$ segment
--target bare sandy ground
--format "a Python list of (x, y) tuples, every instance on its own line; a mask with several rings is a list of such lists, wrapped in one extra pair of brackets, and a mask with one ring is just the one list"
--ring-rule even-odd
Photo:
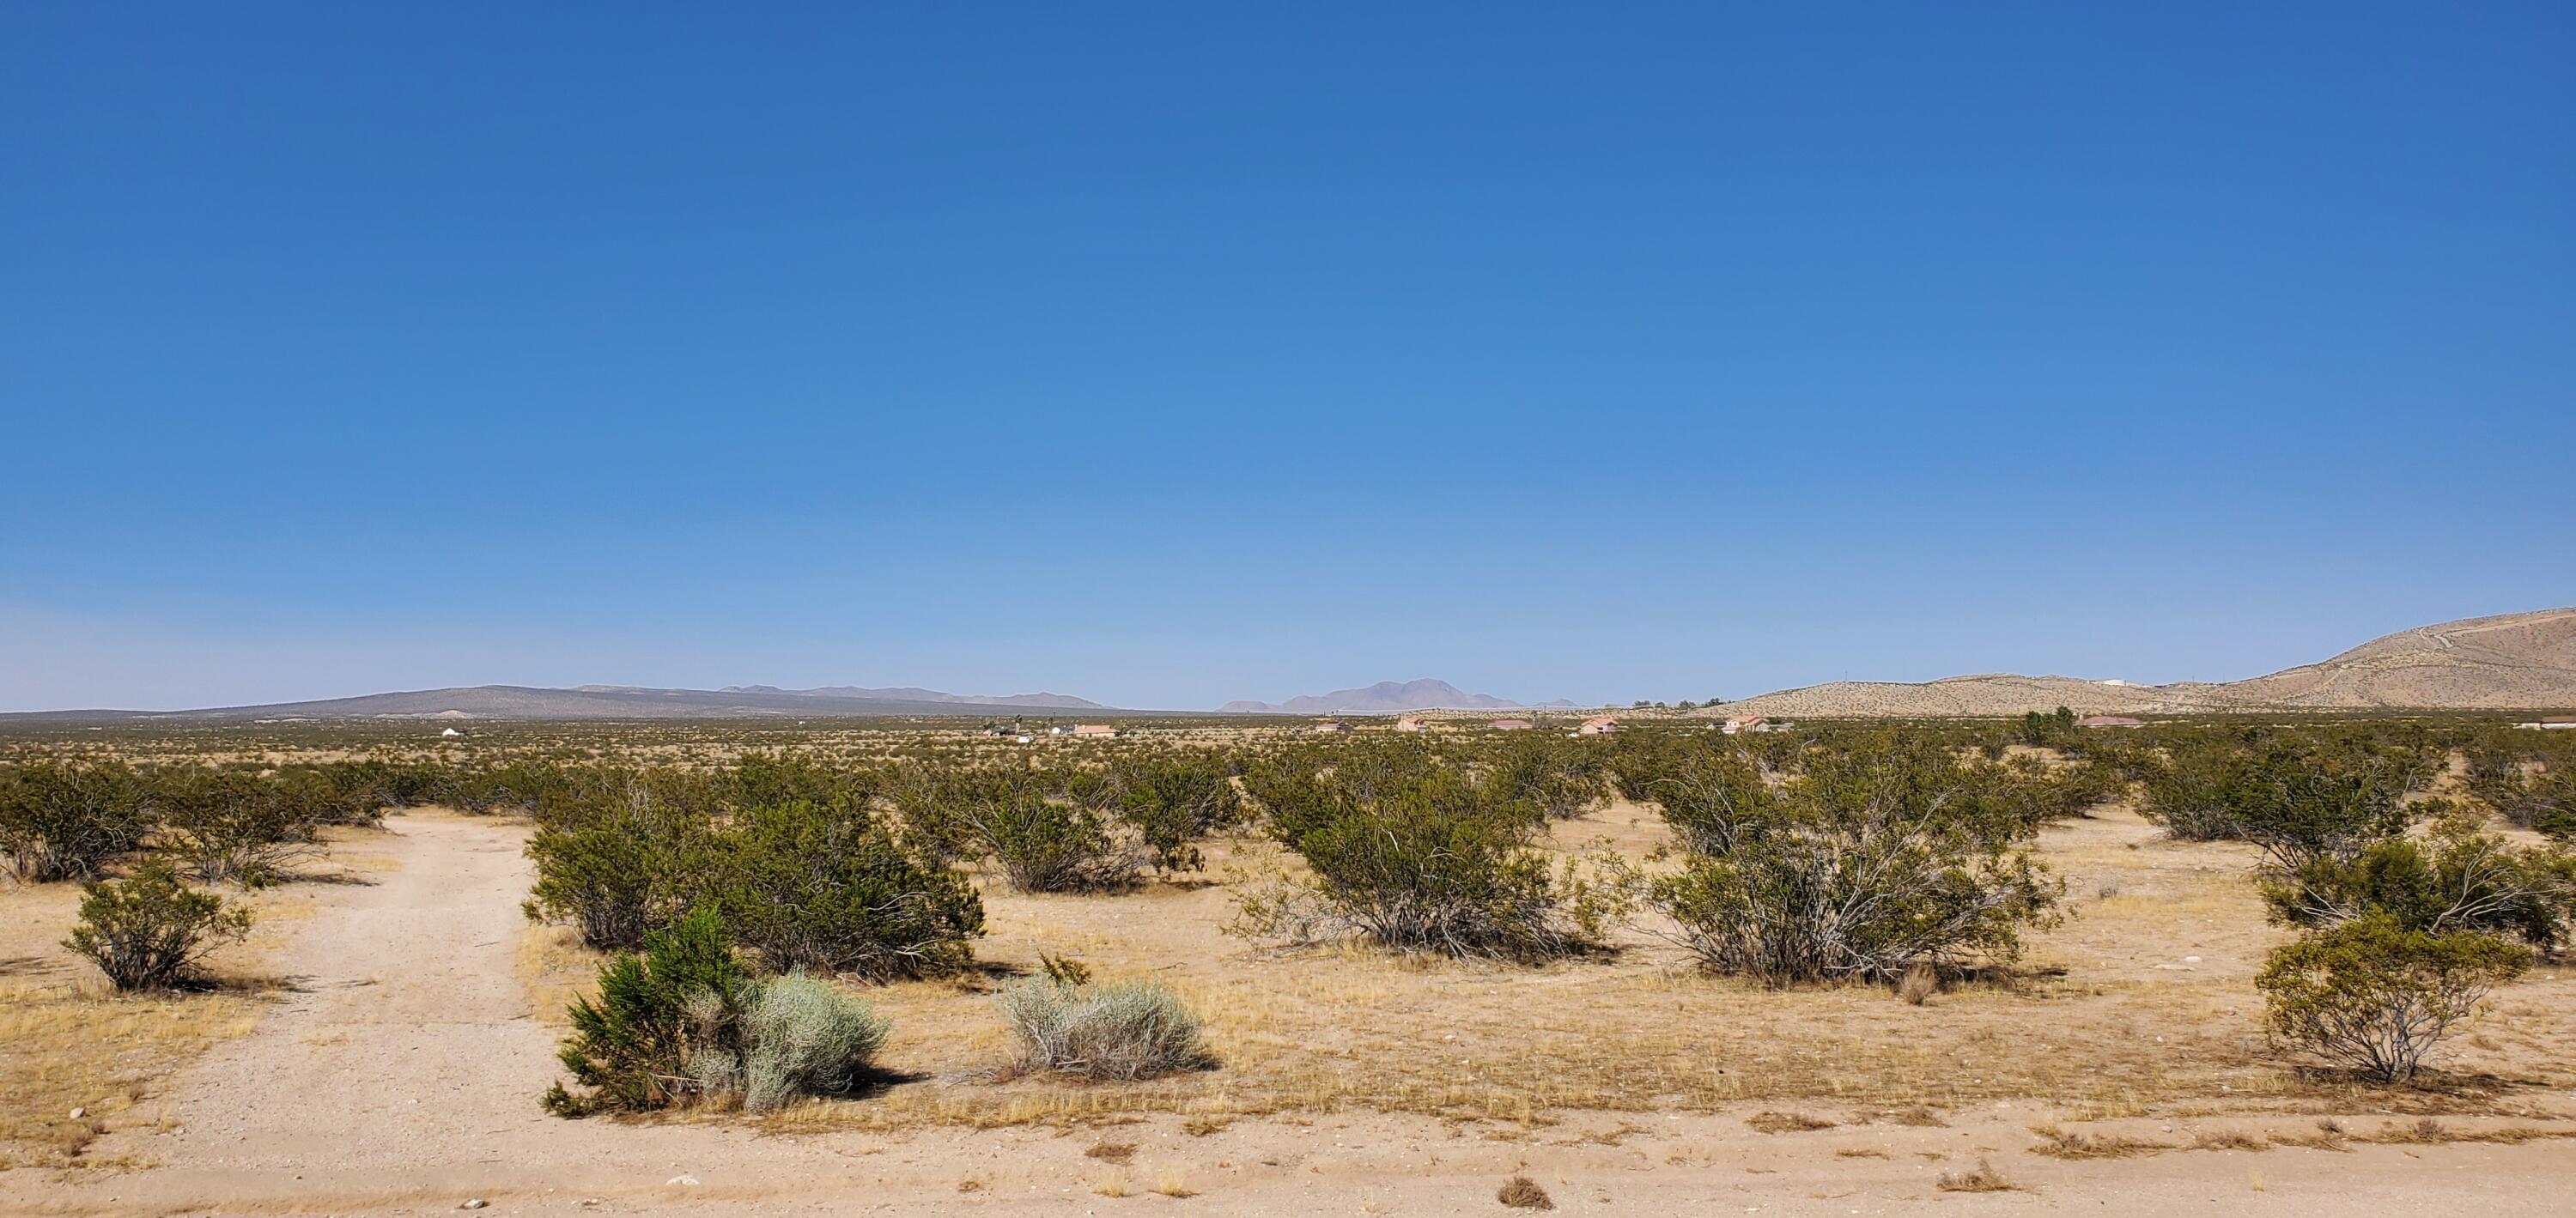
[[(2069, 1161), (2032, 1154), (2032, 1126), (2053, 1120), (2045, 1106), (2017, 1101), (1955, 1111), (1938, 1128), (1851, 1120), (1815, 1132), (1760, 1134), (1733, 1113), (1580, 1113), (1534, 1130), (1399, 1114), (1248, 1118), (1196, 1137), (1174, 1116), (1103, 1128), (921, 1126), (889, 1132), (765, 1133), (721, 1120), (631, 1124), (546, 1117), (534, 1097), (555, 1074), (553, 1028), (533, 1017), (515, 960), (529, 875), (520, 828), (496, 821), (412, 814), (367, 845), (370, 883), (329, 886), (269, 962), (294, 988), (249, 1035), (208, 1052), (175, 1084), (171, 1119), (107, 1133), (93, 1157), (150, 1163), (134, 1172), (0, 1172), (0, 1211), (15, 1213), (431, 1213), (481, 1199), (490, 1213), (1420, 1214), (1504, 1214), (1494, 1192), (1512, 1174), (1528, 1174), (1567, 1212), (1611, 1214), (2218, 1213), (2269, 1215), (2569, 1213), (2576, 1200), (2576, 1141), (2171, 1151), (2139, 1158)], [(2200, 1121), (2148, 1118), (2085, 1127), (2175, 1143), (2216, 1132), (2300, 1132), (2306, 1118), (2226, 1116)], [(1934, 1181), (1986, 1160), (2016, 1187), (2006, 1192), (1942, 1192)], [(1106, 1141), (1135, 1147), (1123, 1161), (1086, 1154)], [(2457, 1131), (2515, 1123), (2453, 1117)]]

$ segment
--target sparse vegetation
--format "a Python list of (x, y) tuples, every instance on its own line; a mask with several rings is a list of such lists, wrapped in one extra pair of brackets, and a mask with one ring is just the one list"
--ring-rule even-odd
[(1046, 976), (1024, 980), (1004, 989), (996, 1001), (1018, 1047), (1018, 1069), (1074, 1074), (1093, 1079), (1131, 1081), (1199, 1068), (1209, 1063), (1200, 1019), (1175, 995), (1155, 981), (1143, 980), (1108, 983), (1075, 983)]
[(1777, 784), (1764, 780), (1748, 760), (1709, 759), (1660, 788), (1681, 793), (1665, 812), (1689, 847), (1679, 870), (1636, 880), (1647, 905), (1671, 921), (1671, 937), (1712, 969), (1777, 985), (1834, 978), (1895, 981), (1913, 969), (1956, 965), (1972, 958), (2008, 960), (2019, 954), (2021, 929), (2048, 916), (2063, 890), (2021, 845), (2031, 827), (1944, 751), (1880, 740), (1839, 755), (1815, 757)]
[(2267, 998), (2267, 1026), (2275, 1040), (2387, 1083), (2411, 1079), (2434, 1047), (2475, 1010), (2488, 992), (2528, 968), (2530, 951), (2495, 936), (2471, 932), (2434, 933), (2408, 929), (2386, 914), (2372, 914), (2305, 937), (2276, 951), (2255, 983)]
[(1237, 931), (1298, 946), (1362, 937), (1385, 947), (1469, 958), (1532, 960), (1578, 951), (1598, 939), (1603, 911), (1593, 891), (1555, 873), (1547, 856), (1531, 844), (1540, 817), (1520, 796), (1431, 762), (1409, 757), (1348, 773), (1275, 775), (1260, 789), (1276, 839), (1302, 856), (1312, 872), (1242, 895)]
[(144, 861), (129, 880), (91, 882), (85, 886), (78, 922), (63, 946), (93, 961), (118, 991), (171, 989), (194, 981), (206, 953), (247, 933), (252, 920), (249, 911), (229, 907), (219, 896), (187, 888), (169, 862), (157, 858)]

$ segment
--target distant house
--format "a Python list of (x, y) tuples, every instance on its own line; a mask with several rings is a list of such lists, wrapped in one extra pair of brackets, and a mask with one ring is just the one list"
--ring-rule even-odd
[(1725, 720), (1720, 729), (1726, 734), (1737, 734), (1743, 732), (1766, 732), (1770, 730), (1770, 721), (1764, 716), (1733, 716)]
[(1033, 736), (1024, 734), (1016, 737), (1016, 742), (1022, 744), (1033, 743)]
[(1401, 732), (1418, 733), (1426, 731), (1428, 727), (1420, 715), (1406, 714), (1398, 717), (1394, 725), (1394, 730)]
[(1506, 731), (1531, 730), (1536, 725), (1529, 719), (1497, 719), (1489, 722), (1488, 726), (1491, 730)]
[(2576, 716), (2562, 715), (2560, 716), (2545, 716), (2536, 721), (2520, 723), (2516, 726), (2524, 729), (2543, 730), (2576, 730)]
[(1082, 738), (1108, 738), (1117, 736), (1117, 730), (1114, 726), (1102, 724), (1083, 724), (1074, 726), (1070, 730), (1071, 735)]
[(2143, 721), (2133, 717), (2113, 715), (2094, 715), (2081, 718), (2076, 721), (2076, 726), (2082, 728), (2138, 728), (2146, 725)]
[(1619, 728), (1619, 723), (1614, 717), (1595, 717), (1584, 720), (1576, 731), (1581, 736), (1599, 736), (1615, 734)]
[(1347, 722), (1339, 720), (1323, 720), (1317, 722), (1313, 727), (1313, 731), (1320, 733), (1342, 733), (1350, 730), (1350, 726)]
[(465, 734), (454, 727), (444, 728), (441, 734), (442, 738), (454, 738), (461, 737)]

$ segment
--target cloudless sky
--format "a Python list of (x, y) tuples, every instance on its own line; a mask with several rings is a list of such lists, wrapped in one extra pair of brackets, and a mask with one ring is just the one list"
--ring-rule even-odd
[(2009, 670), (2162, 681), (2248, 677), (2433, 620), (2576, 603), (2576, 15), (2569, 4), (1515, 5), (9, 4), (0, 17), (0, 709), (233, 704), (457, 684), (917, 684), (980, 694), (1048, 689), (1136, 707), (1196, 707), (1427, 675), (1524, 700), (1733, 697), (1813, 681)]

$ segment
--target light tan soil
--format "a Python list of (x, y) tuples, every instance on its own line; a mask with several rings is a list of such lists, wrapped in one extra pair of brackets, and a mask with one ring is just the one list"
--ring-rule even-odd
[[(81, 1158), (143, 1167), (0, 1171), (0, 1211), (38, 1213), (431, 1212), (485, 1198), (490, 1213), (1500, 1214), (1496, 1188), (1525, 1173), (1569, 1213), (1650, 1214), (2178, 1213), (2562, 1213), (2576, 1185), (2568, 982), (2554, 971), (2511, 989), (2460, 1063), (2496, 1073), (2466, 1092), (2378, 1095), (2294, 1086), (2242, 1042), (2253, 994), (2242, 985), (2267, 935), (2226, 853), (2163, 844), (2117, 815), (2053, 831), (2047, 848), (2091, 910), (2039, 945), (2039, 958), (2070, 970), (2055, 991), (1963, 990), (1911, 1009), (1871, 990), (1763, 994), (1672, 972), (1649, 954), (1522, 975), (1337, 956), (1260, 959), (1216, 935), (1223, 891), (1163, 887), (1138, 898), (992, 898), (995, 932), (982, 954), (1008, 961), (1067, 943), (1119, 973), (1169, 961), (1206, 1008), (1276, 991), (1266, 1009), (1209, 1012), (1223, 1067), (1132, 1117), (1069, 1121), (1065, 1088), (981, 1082), (956, 1067), (993, 1060), (989, 1002), (967, 986), (922, 984), (872, 993), (901, 1023), (886, 1064), (918, 1076), (875, 1098), (810, 1107), (762, 1125), (724, 1117), (641, 1123), (557, 1120), (538, 1110), (559, 1029), (529, 984), (584, 959), (548, 960), (517, 910), (530, 879), (520, 825), (415, 813), (339, 850), (370, 883), (294, 886), (309, 908), (265, 954), (262, 970), (289, 983), (249, 1035), (217, 1045), (170, 1083), (157, 1115), (106, 1129)], [(1508, 1073), (1684, 1045), (1745, 1081), (1656, 1103), (1485, 1120), (1363, 1106), (1359, 1089), (1413, 1079), (1445, 1010), (1476, 1044), (1451, 1071), (1498, 1073), (1456, 1095), (1468, 1109), (1541, 1081)], [(2041, 1125), (2155, 1144), (2137, 1157), (2068, 1160), (2042, 1153)], [(1986, 1162), (2015, 1188), (1994, 1193), (1943, 1192), (1937, 1179)], [(1330, 1047), (1343, 1091), (1282, 1072)], [(1830, 1128), (1763, 1134), (1746, 1121), (1764, 1111), (1808, 1117)], [(2317, 1114), (2331, 1112), (2350, 1138), (2341, 1150), (2275, 1144), (2320, 1139)], [(1588, 830), (1643, 835), (1617, 808)], [(1136, 1147), (1124, 1163), (1085, 1154), (1105, 1141)], [(1905, 1123), (1928, 1090), (1939, 1125)], [(2190, 1148), (2220, 1134), (2242, 1135), (2239, 1149)], [(2084, 1082), (2107, 1071), (2148, 1071), (2134, 1082)], [(1610, 1097), (1631, 1089), (1607, 1076), (1583, 1085)], [(2039, 1090), (1988, 1095), (1987, 1076)], [(2412, 1132), (2424, 1111), (2444, 1112), (2430, 1134)]]

